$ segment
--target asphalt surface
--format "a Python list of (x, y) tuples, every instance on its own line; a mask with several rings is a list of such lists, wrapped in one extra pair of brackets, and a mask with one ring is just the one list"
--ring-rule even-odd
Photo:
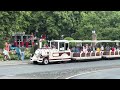
[[(42, 64), (37, 65), (31, 64), (29, 61), (25, 62), (21, 62), (21, 60), (19, 65), (19, 62), (16, 62), (16, 64), (10, 64), (12, 63), (8, 61), (7, 64), (2, 65), (2, 62), (0, 62), (0, 79), (65, 79), (74, 75), (80, 74), (93, 71), (102, 70), (115, 69), (115, 70), (119, 68), (120, 68), (120, 60), (104, 60), (100, 61), (96, 61), (84, 62), (79, 62), (63, 63), (59, 64), (55, 63), (47, 65), (40, 65)], [(88, 76), (88, 79), (89, 78), (93, 76)], [(81, 78), (87, 78), (82, 76)], [(100, 74), (100, 76), (103, 75), (105, 74)], [(78, 77), (76, 78), (75, 79), (79, 78), (78, 79), (81, 77)], [(93, 78), (95, 78), (94, 76)], [(100, 78), (102, 78), (101, 76)]]
[(68, 79), (120, 79), (120, 68), (113, 68), (111, 69), (107, 69), (95, 71), (83, 73), (77, 75), (70, 78)]

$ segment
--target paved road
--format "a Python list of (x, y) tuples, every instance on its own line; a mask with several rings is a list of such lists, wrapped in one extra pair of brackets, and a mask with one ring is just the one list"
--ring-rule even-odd
[(120, 79), (120, 68), (113, 68), (111, 69), (107, 69), (95, 71), (83, 73), (76, 75), (68, 79)]
[(119, 68), (120, 66), (120, 60), (113, 60), (107, 61), (109, 60), (104, 60), (102, 61), (96, 61), (86, 62), (82, 62), (66, 63), (57, 64), (41, 65), (34, 65), (29, 63), (27, 64), (8, 65), (0, 65), (0, 79), (22, 79), (20, 78), (25, 79), (63, 79), (80, 73), (84, 73), (84, 72), (100, 70), (114, 68)]

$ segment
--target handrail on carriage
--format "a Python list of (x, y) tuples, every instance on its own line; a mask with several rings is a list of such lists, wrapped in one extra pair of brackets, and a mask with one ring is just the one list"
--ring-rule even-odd
[[(101, 52), (95, 51), (96, 52), (90, 51), (92, 52), (85, 52), (87, 53), (83, 52), (72, 52), (72, 57), (75, 57), (73, 56), (78, 57), (82, 57), (83, 53), (84, 55), (84, 57), (88, 57), (88, 55), (86, 54), (90, 54), (89, 57), (93, 56), (107, 56), (105, 55), (111, 56), (116, 55), (120, 55), (120, 51), (113, 51), (115, 52), (111, 51), (99, 51)], [(80, 55), (79, 56), (79, 54), (80, 54)], [(93, 54), (95, 55), (92, 55)], [(99, 54), (100, 55), (98, 55), (98, 54)]]

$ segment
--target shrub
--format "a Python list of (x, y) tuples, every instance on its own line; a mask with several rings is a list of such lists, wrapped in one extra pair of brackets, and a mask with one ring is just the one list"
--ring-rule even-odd
[[(69, 44), (70, 48), (75, 46), (75, 42), (70, 42)], [(64, 40), (69, 40), (67, 41), (71, 40), (75, 40), (73, 38), (69, 37), (65, 37)]]
[(17, 54), (12, 54), (10, 55), (11, 59), (12, 60), (17, 60), (18, 58)]
[(25, 59), (29, 59), (31, 54), (30, 51), (32, 49), (28, 48), (25, 50)]
[(0, 44), (0, 48), (4, 48), (5, 41), (3, 41), (1, 40)]
[(65, 37), (64, 40), (75, 40), (73, 38), (69, 37)]
[(0, 60), (3, 60), (3, 56), (4, 57), (1, 53), (0, 55)]
[(42, 42), (42, 46), (44, 46), (44, 44), (48, 44), (47, 41), (48, 40), (43, 40)]
[(17, 60), (18, 58), (17, 54), (16, 54), (15, 50), (11, 50), (9, 53), (9, 54), (11, 58), (11, 60)]

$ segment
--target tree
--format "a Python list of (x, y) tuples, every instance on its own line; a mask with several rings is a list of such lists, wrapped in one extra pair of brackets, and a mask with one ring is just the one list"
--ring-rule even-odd
[(61, 35), (64, 35), (64, 37), (71, 37), (74, 39), (83, 40), (87, 40), (87, 39), (91, 40), (92, 38), (92, 30), (96, 30), (97, 38), (100, 39), (113, 39), (111, 40), (118, 39), (119, 41), (120, 37), (120, 11), (0, 11), (0, 38), (3, 42), (7, 36), (9, 42), (10, 36), (11, 38), (12, 33), (17, 32), (26, 32), (26, 34), (29, 34), (34, 33), (34, 35), (37, 30), (37, 35), (40, 39), (41, 37), (41, 36), (44, 32), (47, 36), (48, 41), (49, 40), (56, 39), (61, 39)]

